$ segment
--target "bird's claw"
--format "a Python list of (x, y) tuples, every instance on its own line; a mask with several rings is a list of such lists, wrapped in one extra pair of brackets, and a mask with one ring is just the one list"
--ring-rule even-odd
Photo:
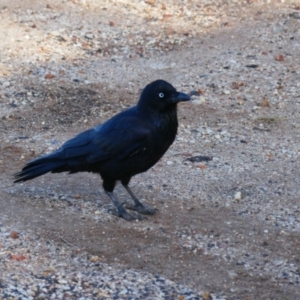
[(139, 204), (131, 205), (126, 204), (126, 208), (136, 211), (141, 214), (148, 215), (154, 215), (156, 213), (157, 209), (155, 209), (141, 203), (137, 203)]
[(125, 209), (121, 210), (115, 209), (117, 208), (113, 208), (109, 210), (110, 213), (114, 215), (122, 218), (127, 221), (142, 220), (146, 219), (146, 217), (142, 216), (143, 215), (132, 213), (134, 214), (129, 214)]

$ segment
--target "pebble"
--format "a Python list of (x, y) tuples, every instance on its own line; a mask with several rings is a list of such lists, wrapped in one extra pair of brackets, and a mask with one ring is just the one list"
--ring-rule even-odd
[(242, 198), (242, 194), (239, 190), (238, 193), (237, 191), (234, 197), (235, 200), (241, 200)]
[(94, 38), (94, 35), (91, 33), (86, 33), (85, 36), (85, 38), (90, 39), (90, 40)]
[(56, 36), (60, 36), (60, 32), (58, 31), (53, 31), (49, 33), (51, 34), (50, 35), (58, 37)]
[(192, 103), (198, 105), (202, 104), (203, 103), (199, 100), (201, 99), (199, 99), (192, 100)]

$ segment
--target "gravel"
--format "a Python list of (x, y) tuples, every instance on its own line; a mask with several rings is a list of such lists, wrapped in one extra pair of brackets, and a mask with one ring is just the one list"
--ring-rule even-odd
[[(50, 1), (49, 3), (8, 1), (0, 5), (0, 55), (5, 58), (0, 63), (1, 192), (0, 249), (0, 299), (268, 299), (298, 299), (300, 282), (299, 249), (300, 215), (299, 200), (299, 128), (300, 80), (299, 65), (299, 4), (295, 1), (114, 1)], [(95, 125), (135, 103), (141, 88), (150, 81), (159, 77), (169, 80), (179, 90), (192, 93), (194, 101), (179, 106), (180, 127), (175, 144), (152, 170), (133, 179), (132, 186), (142, 198), (159, 209), (158, 215), (142, 222), (128, 223), (118, 220), (108, 213), (111, 204), (99, 190), (99, 180), (96, 176), (80, 175), (55, 177), (50, 174), (28, 184), (11, 185), (11, 175), (29, 159), (56, 149), (66, 140), (78, 132)], [(123, 200), (125, 193), (118, 187), (117, 192)]]
[[(116, 266), (111, 266), (102, 262), (100, 257), (81, 253), (80, 249), (72, 250), (67, 244), (67, 247), (55, 245), (49, 241), (45, 242), (33, 236), (31, 232), (22, 232), (17, 238), (13, 238), (7, 228), (0, 224), (0, 246), (1, 274), (0, 291), (1, 299), (82, 299), (203, 299), (201, 294), (156, 274), (141, 272)], [(222, 299), (211, 295), (211, 299)]]

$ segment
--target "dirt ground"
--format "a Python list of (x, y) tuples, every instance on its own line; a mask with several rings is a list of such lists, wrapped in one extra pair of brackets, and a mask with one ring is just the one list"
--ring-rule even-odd
[[(85, 252), (105, 263), (156, 273), (197, 290), (221, 295), (226, 299), (300, 299), (300, 206), (299, 201), (300, 167), (299, 163), (300, 147), (299, 118), (300, 104), (300, 7), (298, 1), (261, 1), (136, 1), (135, 6), (129, 1), (103, 1), (100, 6), (94, 1), (54, 1), (50, 3), (34, 1), (1, 1), (0, 36), (1, 40), (0, 83), (1, 187), (0, 204), (2, 225), (20, 232), (29, 229), (42, 240), (73, 249), (74, 254)], [(140, 91), (148, 82), (160, 78), (167, 80), (182, 92), (199, 91), (192, 102), (180, 105), (178, 109), (180, 126), (177, 139), (163, 159), (149, 172), (136, 176), (130, 185), (141, 199), (159, 210), (145, 221), (127, 222), (109, 214), (110, 201), (102, 191), (100, 178), (90, 174), (49, 174), (27, 183), (16, 185), (12, 184), (12, 174), (20, 170), (26, 161), (55, 149), (73, 135), (99, 123), (136, 102)], [(209, 162), (191, 162), (186, 159), (198, 155), (213, 156)], [(125, 192), (119, 186), (116, 192), (122, 200), (128, 200)]]

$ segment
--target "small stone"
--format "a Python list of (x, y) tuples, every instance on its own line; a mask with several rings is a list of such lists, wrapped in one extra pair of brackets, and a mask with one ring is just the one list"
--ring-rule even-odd
[(266, 98), (262, 99), (262, 100), (259, 104), (260, 107), (265, 107), (263, 108), (268, 107), (270, 106), (270, 101), (267, 99)]
[(291, 17), (295, 19), (299, 19), (300, 21), (300, 13), (298, 12), (294, 12), (290, 14), (290, 18)]
[(3, 82), (2, 86), (3, 84), (3, 87), (9, 87), (11, 85), (9, 81), (4, 81), (6, 82)]
[(167, 165), (172, 165), (173, 163), (173, 161), (167, 161)]
[(239, 190), (238, 193), (237, 191), (234, 197), (235, 200), (241, 200), (242, 198), (242, 194)]
[(206, 102), (206, 98), (202, 96), (201, 95), (199, 100), (201, 105), (202, 104)]
[(39, 294), (39, 296), (35, 299), (42, 300), (46, 299), (46, 295), (43, 293)]
[(210, 293), (208, 292), (203, 292), (201, 296), (202, 296), (203, 300), (208, 300), (212, 299), (212, 297)]
[(99, 262), (101, 260), (98, 256), (94, 255), (96, 256), (93, 256), (90, 258), (90, 262)]
[(53, 31), (49, 33), (53, 36), (59, 36), (60, 34), (60, 32), (58, 31)]
[(157, 0), (147, 0), (144, 2), (150, 5), (154, 5), (156, 1)]
[(48, 73), (43, 77), (46, 79), (51, 79), (55, 77), (56, 76), (50, 73)]
[(94, 37), (95, 36), (91, 33), (86, 33), (85, 36), (85, 38), (89, 39), (93, 39)]
[(200, 99), (195, 99), (197, 100), (192, 100), (192, 103), (198, 105), (202, 104), (203, 102), (202, 103)]
[(214, 134), (214, 131), (212, 129), (208, 128), (207, 127), (206, 132), (209, 136), (210, 135)]
[(289, 235), (283, 230), (282, 229), (279, 233), (279, 235)]
[(59, 279), (58, 282), (61, 284), (67, 284), (68, 283), (67, 280), (63, 279)]
[(10, 237), (13, 239), (17, 239), (19, 236), (18, 232), (14, 231), (11, 231), (10, 233)]
[(234, 279), (238, 277), (238, 274), (236, 272), (232, 271), (228, 271), (228, 274), (231, 279)]

